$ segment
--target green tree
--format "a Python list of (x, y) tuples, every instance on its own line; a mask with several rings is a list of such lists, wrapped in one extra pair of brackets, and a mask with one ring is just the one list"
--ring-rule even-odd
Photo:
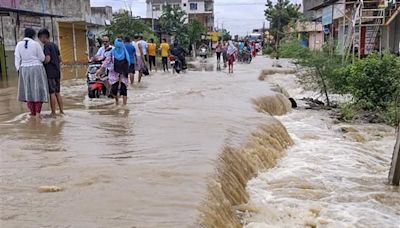
[(187, 17), (186, 13), (182, 10), (182, 8), (178, 6), (173, 6), (168, 4), (163, 7), (162, 14), (159, 19), (160, 27), (161, 31), (168, 34), (169, 35), (176, 35), (184, 29)]
[(270, 33), (274, 36), (276, 44), (278, 47), (281, 40), (285, 35), (284, 31), (290, 23), (299, 19), (301, 15), (300, 11), (300, 5), (294, 4), (289, 1), (291, 0), (278, 0), (274, 5), (271, 0), (267, 0), (266, 8), (265, 13), (266, 18), (270, 23)]
[(198, 45), (198, 44), (201, 40), (201, 36), (206, 33), (207, 30), (206, 29), (204, 25), (197, 19), (193, 19), (187, 26), (188, 39), (189, 45)]
[(232, 37), (230, 33), (230, 32), (225, 29), (223, 29), (220, 31), (221, 35), (221, 39), (225, 41), (231, 40), (232, 38)]
[(141, 34), (143, 35), (145, 39), (147, 39), (154, 36), (154, 34), (151, 30), (150, 26), (146, 24), (143, 20), (138, 17), (134, 17), (130, 16), (128, 12), (124, 11), (126, 12), (122, 12), (116, 13), (113, 17), (113, 21), (111, 25), (106, 28), (106, 32), (110, 35), (112, 39), (114, 39), (118, 36), (122, 36), (123, 37), (127, 36), (131, 37), (135, 35), (136, 34)]

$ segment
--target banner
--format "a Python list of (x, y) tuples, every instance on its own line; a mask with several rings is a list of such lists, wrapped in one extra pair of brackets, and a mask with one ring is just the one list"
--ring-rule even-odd
[(324, 8), (323, 9), (322, 14), (323, 12), (322, 19), (322, 25), (328, 25), (332, 23), (333, 17), (333, 6), (331, 5), (329, 6), (328, 6)]

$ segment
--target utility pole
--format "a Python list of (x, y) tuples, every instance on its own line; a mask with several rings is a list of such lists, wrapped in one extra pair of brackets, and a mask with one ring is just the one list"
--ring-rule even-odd
[(262, 44), (261, 42), (262, 47), (264, 47), (265, 33), (265, 21), (263, 22), (262, 33)]
[(397, 129), (397, 137), (395, 146), (393, 154), (391, 166), (389, 174), (389, 183), (393, 185), (397, 185), (398, 187), (400, 180), (400, 123)]
[(152, 3), (151, 5), (151, 9), (152, 15), (151, 13), (152, 17), (152, 30), (154, 33), (155, 28), (154, 23), (154, 7)]

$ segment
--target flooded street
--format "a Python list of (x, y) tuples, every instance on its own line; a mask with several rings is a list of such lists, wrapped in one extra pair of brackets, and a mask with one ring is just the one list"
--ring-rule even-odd
[[(197, 227), (201, 211), (208, 211), (207, 224), (224, 224), (210, 227), (240, 227), (235, 219), (227, 221), (231, 213), (235, 215), (236, 208), (250, 202), (252, 214), (240, 215), (245, 227), (397, 227), (400, 216), (400, 199), (399, 188), (386, 185), (389, 166), (394, 143), (394, 129), (384, 125), (354, 125), (334, 123), (326, 111), (305, 110), (303, 102), (299, 102), (300, 108), (290, 112), (290, 105), (283, 95), (276, 96), (276, 83), (287, 89), (292, 96), (298, 99), (312, 94), (306, 93), (298, 86), (294, 75), (286, 74), (270, 76), (264, 82), (259, 80), (261, 70), (272, 67), (273, 60), (259, 56), (250, 65), (238, 63), (232, 76), (211, 63), (194, 63), (186, 74), (156, 73), (144, 79), (143, 83), (129, 88), (127, 108), (115, 107), (112, 100), (104, 99), (92, 101), (85, 97), (87, 88), (82, 68), (67, 69), (62, 88), (67, 109), (65, 117), (56, 119), (44, 118), (41, 122), (29, 120), (25, 107), (15, 101), (16, 87), (11, 83), (0, 90), (0, 173), (0, 227)], [(55, 186), (61, 188), (60, 192), (45, 193), (38, 191), (42, 186)], [(214, 172), (218, 172), (214, 189), (207, 185)], [(263, 109), (283, 115), (276, 118), (262, 112)], [(207, 205), (200, 210), (200, 206), (210, 194)], [(281, 61), (284, 69), (289, 68), (289, 63)], [(260, 171), (259, 175), (246, 183)]]
[[(197, 208), (206, 195), (206, 184), (208, 176), (214, 171), (214, 163), (223, 145), (239, 145), (259, 123), (268, 122), (268, 117), (255, 111), (251, 99), (271, 93), (265, 85), (257, 80), (261, 68), (270, 63), (261, 56), (252, 65), (237, 65), (235, 75), (229, 75), (224, 71), (210, 71), (210, 66), (201, 65), (197, 70), (178, 75), (158, 73), (144, 79), (143, 85), (131, 87), (128, 92), (129, 99), (127, 109), (116, 108), (108, 101), (92, 102), (85, 98), (87, 85), (84, 79), (73, 76), (62, 82), (67, 109), (65, 117), (54, 120), (46, 118), (39, 123), (28, 119), (25, 107), (15, 102), (16, 87), (2, 88), (0, 136), (1, 159), (0, 163), (1, 227), (193, 227), (199, 217)], [(64, 191), (53, 193), (38, 193), (39, 186), (60, 186)]]

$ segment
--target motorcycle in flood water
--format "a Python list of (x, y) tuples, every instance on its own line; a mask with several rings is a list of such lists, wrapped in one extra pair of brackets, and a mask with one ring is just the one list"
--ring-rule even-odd
[(199, 49), (199, 55), (204, 61), (206, 59), (208, 55), (208, 51), (206, 47), (203, 47)]
[(109, 93), (109, 88), (110, 88), (108, 80), (108, 74), (107, 70), (101, 75), (100, 76), (96, 76), (96, 72), (101, 68), (102, 63), (100, 62), (90, 62), (87, 71), (87, 79), (88, 93), (88, 97), (92, 99), (95, 98), (99, 98), (103, 96), (107, 97)]
[(174, 74), (175, 72), (179, 74), (182, 71), (186, 69), (181, 60), (176, 56), (171, 55), (169, 58), (171, 67), (173, 71)]

